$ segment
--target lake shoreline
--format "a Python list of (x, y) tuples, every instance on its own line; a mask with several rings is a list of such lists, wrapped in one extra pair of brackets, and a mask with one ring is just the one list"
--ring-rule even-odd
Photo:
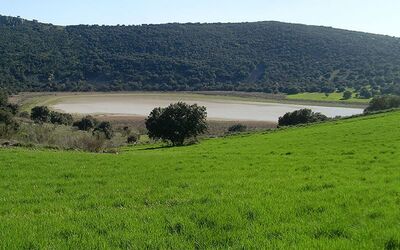
[(323, 101), (294, 99), (288, 99), (286, 95), (280, 94), (272, 94), (256, 92), (219, 91), (171, 91), (167, 92), (153, 91), (118, 91), (114, 92), (23, 92), (11, 98), (12, 102), (20, 104), (23, 110), (28, 110), (37, 105), (55, 104), (59, 98), (82, 96), (103, 96), (116, 95), (114, 96), (123, 95), (145, 94), (152, 95), (161, 95), (159, 94), (178, 96), (184, 95), (185, 96), (193, 96), (213, 99), (218, 98), (233, 100), (251, 101), (265, 103), (273, 103), (292, 104), (331, 107), (335, 107), (358, 108), (363, 109), (367, 107), (368, 103), (361, 103), (341, 101)]
[(37, 95), (32, 98), (26, 98), (25, 103), (25, 107), (30, 106), (46, 105), (55, 110), (78, 115), (98, 115), (137, 116), (146, 117), (155, 107), (166, 107), (172, 103), (181, 102), (203, 106), (207, 108), (208, 116), (209, 120), (224, 121), (252, 121), (277, 122), (279, 117), (283, 116), (285, 113), (300, 109), (308, 108), (332, 118), (339, 116), (349, 116), (362, 113), (364, 109), (348, 107), (322, 105), (308, 105), (296, 103), (288, 103), (280, 101), (272, 101), (269, 99), (234, 97), (228, 96), (206, 95), (192, 92), (188, 93), (180, 92), (165, 93), (155, 92), (135, 92), (101, 93), (54, 93), (47, 95)]

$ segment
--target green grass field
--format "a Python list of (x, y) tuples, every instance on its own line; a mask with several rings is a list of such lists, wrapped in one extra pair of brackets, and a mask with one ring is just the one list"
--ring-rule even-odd
[(0, 249), (102, 249), (111, 248), (190, 249), (194, 248), (297, 249), (400, 249), (400, 112), (389, 113), (278, 131), (206, 140), (197, 145), (174, 148), (150, 148), (142, 146), (124, 149), (119, 155), (20, 149), (0, 149)]
[(335, 102), (356, 103), (365, 103), (365, 104), (369, 103), (371, 99), (366, 99), (352, 98), (347, 100), (343, 100), (342, 97), (343, 97), (343, 93), (339, 93), (335, 92), (336, 93), (331, 93), (327, 96), (323, 93), (301, 93), (293, 95), (289, 95), (285, 97), (288, 99), (291, 100), (295, 100), (316, 101)]

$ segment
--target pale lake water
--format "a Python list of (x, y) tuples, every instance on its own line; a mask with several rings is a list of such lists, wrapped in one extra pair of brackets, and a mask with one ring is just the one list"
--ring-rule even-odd
[(363, 109), (354, 108), (314, 106), (278, 103), (269, 103), (233, 100), (229, 100), (213, 98), (205, 98), (170, 96), (154, 95), (117, 95), (115, 96), (80, 96), (68, 98), (61, 98), (59, 102), (52, 106), (54, 109), (75, 114), (90, 114), (123, 115), (146, 116), (156, 107), (165, 107), (172, 103), (183, 101), (190, 104), (196, 104), (207, 107), (208, 119), (213, 120), (237, 120), (277, 122), (279, 117), (289, 112), (304, 108), (312, 109), (315, 112), (319, 112), (329, 117), (344, 116), (349, 116), (363, 113)]

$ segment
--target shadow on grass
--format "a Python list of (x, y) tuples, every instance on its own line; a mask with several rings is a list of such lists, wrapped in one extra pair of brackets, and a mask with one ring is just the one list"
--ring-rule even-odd
[(199, 144), (201, 142), (197, 142), (195, 143), (189, 143), (181, 145), (175, 145), (167, 144), (154, 146), (145, 148), (139, 149), (140, 151), (157, 150), (172, 148), (184, 148), (194, 146)]
[(157, 150), (170, 148), (179, 147), (183, 147), (181, 146), (165, 145), (161, 145), (159, 146), (149, 147), (147, 148), (139, 149), (140, 151), (144, 151)]

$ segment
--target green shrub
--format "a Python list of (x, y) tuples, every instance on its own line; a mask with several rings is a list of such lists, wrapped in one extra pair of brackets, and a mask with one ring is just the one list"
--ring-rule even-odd
[(365, 110), (364, 112), (371, 112), (375, 111), (386, 110), (394, 108), (400, 108), (400, 96), (395, 96), (390, 95), (386, 96), (381, 96), (375, 97), (370, 101), (369, 105)]
[[(13, 139), (24, 144), (29, 144), (37, 146), (51, 147), (51, 148), (80, 150), (92, 152), (101, 152), (113, 146), (111, 142), (107, 140), (102, 136), (97, 137), (85, 131), (78, 131), (70, 127), (48, 124), (29, 124), (23, 123), (17, 133), (12, 136)], [(121, 144), (117, 144), (114, 146), (123, 145)]]
[(50, 110), (45, 106), (38, 106), (31, 109), (31, 118), (34, 122), (39, 123), (44, 123), (49, 122), (50, 118)]
[(237, 124), (235, 125), (234, 125), (228, 128), (228, 132), (231, 133), (236, 133), (245, 132), (247, 130), (247, 126), (246, 126), (242, 124)]
[(94, 152), (102, 152), (110, 146), (105, 138), (100, 136), (91, 136), (90, 134), (86, 134), (83, 136), (81, 136), (75, 139), (73, 143), (73, 148), (77, 148), (85, 151)]
[(343, 94), (343, 98), (341, 99), (346, 100), (353, 98), (352, 97), (352, 92), (350, 91), (345, 91)]
[(8, 104), (1, 108), (3, 109), (13, 114), (13, 115), (17, 115), (19, 111), (19, 105), (15, 104), (8, 103)]
[(91, 116), (86, 116), (87, 117), (83, 117), (81, 120), (74, 123), (73, 122), (73, 126), (78, 128), (80, 130), (85, 131), (89, 131), (93, 129), (97, 126), (98, 122), (96, 119)]
[(73, 121), (73, 119), (72, 115), (66, 113), (62, 113), (53, 111), (51, 112), (50, 113), (50, 122), (54, 124), (65, 125), (72, 125)]
[(19, 127), (19, 123), (15, 120), (12, 114), (12, 113), (0, 109), (0, 136), (3, 137), (9, 137), (9, 136), (17, 131)]
[(372, 93), (368, 88), (364, 87), (362, 88), (361, 88), (359, 93), (359, 97), (366, 99), (368, 99), (372, 97)]
[(22, 111), (24, 112), (19, 113), (19, 117), (22, 118), (29, 119), (30, 117), (30, 113), (26, 111)]
[(8, 95), (6, 91), (2, 89), (0, 89), (0, 107), (3, 107), (7, 105), (8, 103)]
[(0, 109), (0, 123), (2, 124), (9, 125), (14, 121), (12, 113)]
[(112, 126), (110, 122), (104, 121), (97, 125), (93, 132), (94, 135), (100, 135), (100, 134), (104, 135), (106, 139), (110, 139), (114, 136), (114, 132)]
[(122, 135), (125, 136), (129, 136), (131, 133), (131, 129), (127, 126), (126, 126), (122, 128)]
[(127, 138), (127, 143), (130, 144), (134, 144), (138, 142), (139, 138), (139, 136), (135, 135), (129, 135)]
[(279, 126), (289, 126), (294, 125), (311, 123), (315, 122), (328, 120), (328, 117), (320, 113), (316, 113), (309, 109), (300, 109), (302, 110), (297, 110), (293, 112), (289, 112), (284, 115), (284, 116), (279, 118)]

